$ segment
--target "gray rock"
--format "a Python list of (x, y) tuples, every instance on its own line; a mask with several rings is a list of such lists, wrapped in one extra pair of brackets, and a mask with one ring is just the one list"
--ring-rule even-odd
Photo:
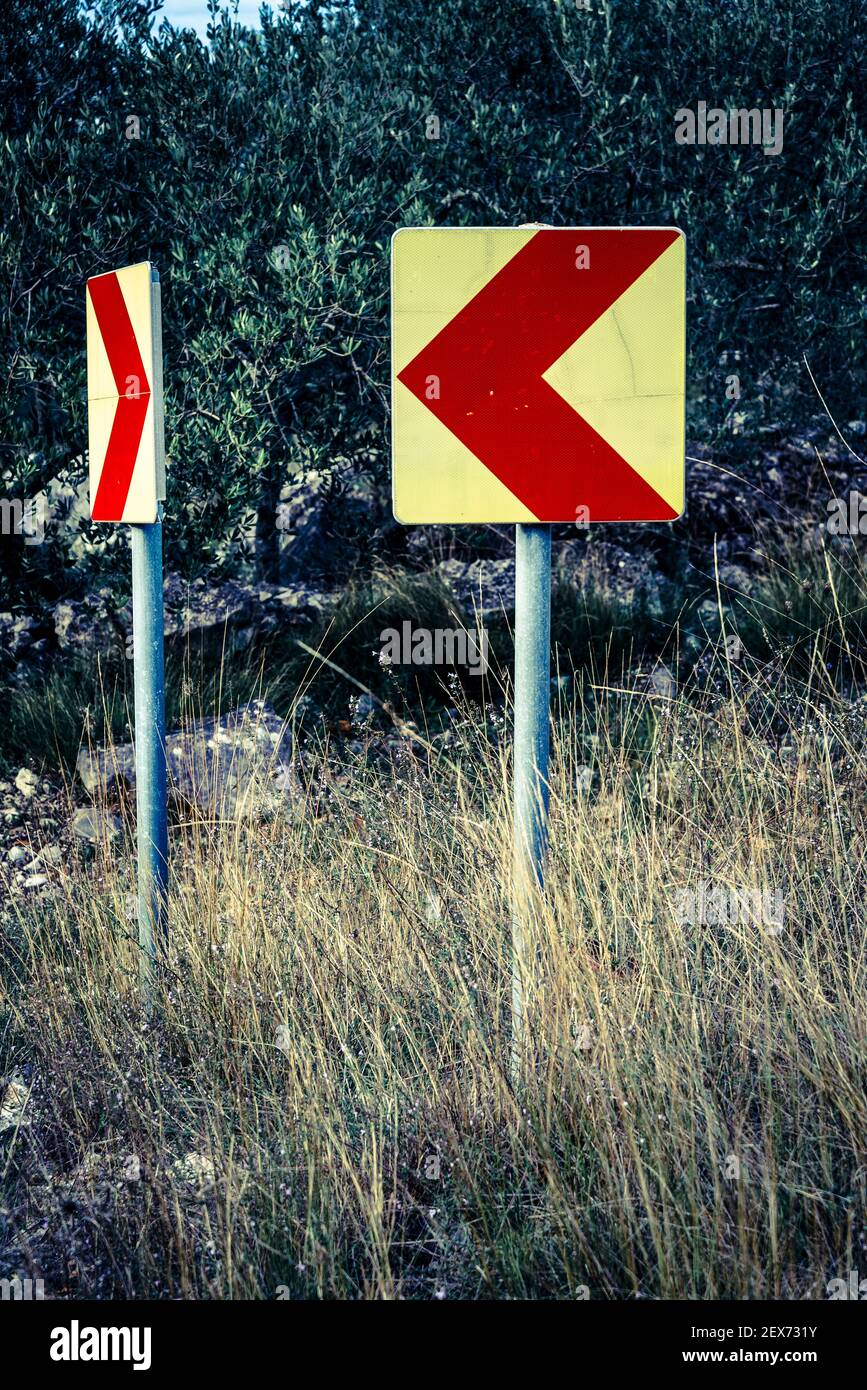
[[(594, 538), (592, 543), (569, 541), (555, 546), (553, 561), (556, 572), (562, 577), (628, 607), (642, 605), (651, 616), (660, 616), (664, 607), (662, 597), (663, 581), (652, 558), (645, 554), (635, 555), (614, 544)], [(435, 571), (468, 612), (478, 611), (482, 620), (514, 612), (514, 563), (512, 558), (466, 561), (451, 559), (440, 562)]]
[(726, 590), (734, 590), (743, 596), (752, 592), (754, 585), (753, 577), (744, 566), (733, 563), (724, 563), (719, 566), (719, 577), (724, 599)]
[(44, 846), (38, 853), (34, 859), (31, 868), (42, 867), (55, 866), (61, 863), (64, 857), (62, 848), (56, 844), (50, 844)]
[(241, 583), (231, 579), (213, 587), (201, 579), (190, 583), (173, 574), (167, 577), (164, 588), (167, 637), (218, 632), (227, 627), (232, 633), (235, 645), (245, 645), (255, 632), (270, 630), (286, 621), (308, 622), (325, 610), (330, 600), (327, 595), (306, 584), (287, 586)]
[[(190, 583), (176, 574), (169, 574), (164, 581), (165, 634), (168, 639), (227, 632), (234, 648), (245, 647), (257, 632), (271, 631), (280, 626), (307, 623), (323, 612), (332, 600), (330, 596), (303, 582), (288, 586), (249, 584), (231, 580), (214, 585), (201, 578)], [(106, 588), (80, 600), (58, 603), (53, 610), (55, 636), (60, 650), (105, 654), (112, 650), (131, 655), (132, 616), (130, 603), (118, 606)]]
[(248, 1174), (243, 1165), (235, 1161), (230, 1172), (218, 1171), (212, 1157), (208, 1154), (192, 1151), (171, 1163), (168, 1170), (171, 1175), (176, 1193), (184, 1201), (203, 1202), (220, 1191), (230, 1194), (235, 1202), (240, 1199)]
[(288, 578), (323, 570), (325, 535), (325, 517), (332, 481), (328, 475), (319, 471), (313, 471), (305, 478), (291, 478), (284, 487), (276, 511), (275, 524), (279, 539), (279, 553), (280, 575)]
[(26, 800), (31, 800), (38, 788), (38, 777), (33, 771), (23, 766), (18, 772), (15, 779), (15, 786), (22, 797)]
[(428, 561), (433, 550), (431, 533), (436, 528), (424, 526), (419, 526), (410, 530), (406, 538), (406, 552), (415, 561)]
[(677, 695), (677, 682), (669, 667), (660, 661), (653, 670), (649, 678), (648, 687), (653, 693), (671, 699)]
[(54, 626), (57, 643), (62, 651), (100, 652), (105, 653), (124, 646), (131, 624), (131, 616), (129, 604), (118, 607), (109, 590), (103, 587), (80, 600), (58, 603), (53, 610)]
[(104, 810), (96, 806), (78, 808), (74, 814), (70, 823), (70, 830), (74, 837), (89, 843), (98, 843), (118, 838), (122, 830), (122, 821), (114, 812)]
[[(166, 747), (170, 796), (177, 802), (191, 804), (228, 817), (255, 818), (273, 814), (289, 805), (298, 788), (292, 760), (291, 730), (266, 702), (254, 701), (222, 716), (198, 721), (187, 729), (167, 735)], [(135, 785), (134, 745), (129, 744), (106, 750), (82, 750), (76, 767), (83, 783), (89, 792), (105, 791), (118, 784)]]
[(98, 791), (104, 791), (124, 783), (131, 787), (135, 786), (135, 765), (134, 748), (132, 744), (114, 745), (106, 750), (84, 749), (79, 753), (76, 765), (78, 774), (86, 790), (92, 794)]
[[(696, 616), (703, 629), (715, 634), (719, 630), (720, 616), (720, 608), (717, 600), (708, 598), (702, 601), (696, 608)], [(728, 610), (724, 603), (723, 612), (724, 616)]]
[(276, 529), (278, 576), (284, 582), (306, 581), (311, 578), (341, 580), (358, 560), (366, 537), (370, 537), (383, 511), (382, 498), (370, 479), (360, 474), (337, 471), (313, 470), (305, 475), (291, 477), (282, 489), (274, 520)]
[(641, 608), (651, 617), (661, 617), (664, 609), (663, 594), (664, 583), (652, 555), (644, 552), (635, 554), (613, 543), (593, 537), (586, 545), (573, 541), (560, 546), (554, 561), (559, 575), (573, 583), (579, 589), (585, 589), (624, 608)]
[(0, 1133), (10, 1129), (17, 1129), (30, 1123), (26, 1111), (30, 1088), (21, 1072), (17, 1070), (0, 1082)]
[(482, 620), (514, 611), (514, 563), (511, 558), (501, 559), (481, 559), (469, 562), (456, 559), (441, 560), (435, 571), (469, 614), (477, 613)]
[(34, 618), (24, 615), (15, 615), (7, 612), (0, 614), (0, 656), (16, 662), (34, 646), (38, 625)]
[(250, 586), (230, 581), (210, 587), (203, 578), (189, 583), (174, 573), (165, 577), (164, 592), (166, 637), (187, 636), (231, 626), (236, 627), (254, 621), (257, 603)]

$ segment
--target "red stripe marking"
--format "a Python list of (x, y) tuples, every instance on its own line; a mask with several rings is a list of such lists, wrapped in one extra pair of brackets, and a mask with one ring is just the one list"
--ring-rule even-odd
[(134, 471), (151, 392), (135, 333), (116, 273), (112, 272), (87, 281), (87, 286), (114, 379), (119, 398), (91, 512), (93, 521), (121, 521)]
[[(668, 230), (642, 232), (545, 229), (538, 232), (399, 374), (399, 378), (542, 522), (573, 519), (578, 506), (588, 507), (590, 520), (672, 519), (677, 513), (544, 379), (542, 375), (674, 241), (678, 233)], [(591, 268), (578, 271), (574, 260), (577, 245), (589, 247)], [(439, 400), (428, 400), (424, 394), (429, 376), (439, 377)]]
[(97, 521), (122, 521), (150, 399), (149, 395), (136, 397), (120, 397), (117, 403), (104, 461), (92, 507), (92, 520)]

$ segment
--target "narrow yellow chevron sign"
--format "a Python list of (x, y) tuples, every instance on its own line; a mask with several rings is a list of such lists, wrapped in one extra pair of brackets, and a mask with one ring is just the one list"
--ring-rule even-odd
[(684, 510), (685, 396), (685, 238), (677, 228), (410, 228), (396, 232), (392, 244), (392, 440), (394, 513), (403, 523), (660, 521), (674, 519)]
[(159, 501), (165, 497), (160, 296), (159, 276), (147, 261), (89, 278), (86, 288), (88, 423), (91, 510), (92, 520), (141, 524), (155, 522)]

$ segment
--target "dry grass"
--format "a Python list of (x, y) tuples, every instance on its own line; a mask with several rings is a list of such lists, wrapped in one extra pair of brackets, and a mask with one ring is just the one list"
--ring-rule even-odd
[[(23, 1123), (0, 1144), (5, 1179), (2, 1273), (31, 1266), (57, 1295), (219, 1297), (824, 1297), (827, 1279), (857, 1267), (865, 1239), (864, 779), (858, 708), (807, 693), (789, 709), (787, 740), (773, 742), (758, 711), (771, 697), (777, 724), (783, 701), (757, 674), (702, 702), (603, 691), (560, 710), (555, 748), (548, 894), (535, 913), (536, 958), (530, 996), (532, 1046), (521, 1087), (509, 1085), (508, 805), (501, 722), (464, 718), (435, 750), (407, 741), (388, 768), (367, 753), (331, 770), (328, 795), (266, 824), (195, 815), (174, 829), (170, 951), (154, 1021), (144, 1021), (136, 999), (136, 953), (127, 916), (131, 863), (114, 849), (64, 877), (53, 907), (20, 915), (10, 937), (0, 1023), (6, 1063), (21, 1066), (31, 1088)], [(682, 924), (678, 892), (704, 881), (734, 889), (782, 890), (786, 908), (782, 932), (745, 910), (734, 923)]]

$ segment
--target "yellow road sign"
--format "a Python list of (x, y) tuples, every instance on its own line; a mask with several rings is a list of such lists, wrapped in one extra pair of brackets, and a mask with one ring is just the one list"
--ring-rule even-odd
[(539, 229), (412, 228), (396, 232), (392, 245), (392, 435), (394, 512), (404, 523), (671, 520), (681, 513), (684, 500), (685, 240), (676, 228), (593, 228)]
[(165, 497), (164, 472), (160, 284), (150, 264), (145, 262), (93, 277), (87, 281), (86, 296), (89, 458), (91, 513), (93, 520), (151, 524), (157, 517), (157, 502)]

